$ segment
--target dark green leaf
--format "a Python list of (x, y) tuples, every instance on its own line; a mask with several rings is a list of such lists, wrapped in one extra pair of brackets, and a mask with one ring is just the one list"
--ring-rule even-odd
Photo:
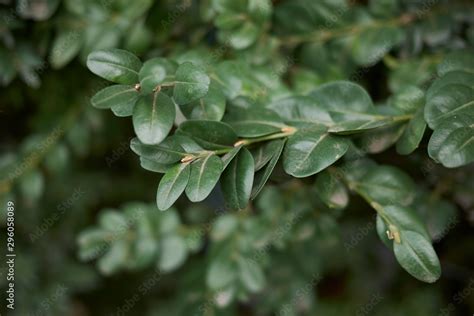
[(207, 94), (210, 82), (210, 80), (206, 73), (200, 68), (189, 62), (185, 62), (179, 66), (176, 72), (175, 81), (176, 83), (174, 89), (173, 96), (176, 103), (180, 105), (182, 104), (186, 104), (199, 99), (203, 97)]
[(158, 187), (156, 200), (157, 202), (158, 209), (164, 211), (171, 207), (174, 203), (184, 191), (188, 183), (190, 172), (190, 167), (188, 163), (182, 163), (175, 166), (168, 170), (161, 180)]
[(349, 196), (346, 187), (338, 177), (330, 172), (324, 171), (317, 175), (315, 186), (316, 192), (321, 199), (329, 208), (336, 209), (342, 209), (346, 207), (349, 201)]
[(189, 181), (186, 190), (186, 194), (190, 201), (197, 202), (204, 200), (211, 192), (219, 180), (222, 170), (223, 163), (220, 158), (212, 154), (211, 154), (199, 159), (191, 164), (191, 169)]
[(419, 145), (423, 137), (426, 127), (426, 123), (424, 119), (424, 107), (420, 107), (413, 117), (404, 129), (403, 133), (397, 143), (396, 148), (398, 153), (403, 155), (407, 155), (413, 152)]
[(270, 160), (263, 170), (262, 170), (255, 175), (254, 183), (251, 195), (251, 199), (254, 199), (261, 191), (271, 175), (282, 153), (285, 144), (285, 140), (276, 140), (268, 143), (268, 149), (266, 154), (272, 158)]
[(173, 125), (176, 113), (175, 110), (175, 106), (171, 99), (164, 93), (155, 93), (151, 96), (143, 97), (139, 99), (134, 109), (133, 116), (133, 124), (136, 135), (142, 143), (150, 145), (159, 144), (169, 133)]
[(254, 163), (253, 158), (249, 151), (245, 148), (242, 148), (234, 159), (230, 162), (229, 166), (225, 170), (222, 175), (221, 182), (222, 189), (228, 206), (233, 209), (243, 209), (247, 206), (251, 193), (254, 176)]
[(455, 115), (447, 119), (438, 126), (436, 128), (430, 139), (428, 146), (428, 152), (430, 157), (442, 163), (445, 167), (454, 168), (468, 164), (474, 160), (474, 116), (465, 114), (463, 115)]
[(161, 164), (169, 164), (174, 163), (178, 161), (188, 154), (184, 150), (174, 139), (170, 137), (158, 145), (146, 145), (140, 142), (137, 138), (132, 138), (130, 146), (132, 151), (141, 157), (148, 159)]
[(290, 137), (285, 148), (283, 160), (283, 165), (286, 172), (291, 175), (297, 177), (306, 177), (317, 173), (321, 171), (332, 164), (344, 155), (349, 146), (349, 141), (339, 136), (329, 134), (325, 129), (310, 129), (298, 131)]
[(216, 149), (225, 148), (233, 145), (237, 140), (237, 136), (232, 127), (225, 123), (216, 121), (196, 120), (191, 120), (183, 122), (179, 127), (179, 130), (188, 136), (193, 138), (197, 143), (207, 149)]
[(411, 231), (401, 231), (401, 243), (394, 243), (394, 252), (398, 262), (403, 268), (413, 276), (418, 279), (425, 282), (432, 283), (436, 281), (441, 276), (441, 269), (439, 260), (431, 244), (427, 239), (417, 232)]

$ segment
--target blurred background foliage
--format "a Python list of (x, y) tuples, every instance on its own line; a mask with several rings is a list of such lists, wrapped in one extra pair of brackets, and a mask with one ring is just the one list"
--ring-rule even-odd
[[(474, 165), (448, 170), (428, 159), (426, 138), (412, 156), (398, 156), (392, 146), (394, 130), (381, 131), (376, 145), (366, 145), (374, 162), (399, 166), (416, 181), (416, 198), (430, 206), (418, 209), (426, 222), (444, 271), (436, 284), (423, 284), (398, 267), (392, 254), (377, 238), (374, 214), (363, 200), (352, 196), (348, 208), (328, 208), (317, 194), (313, 178), (292, 180), (277, 168), (271, 183), (246, 211), (228, 212), (218, 189), (203, 203), (191, 204), (181, 198), (171, 211), (158, 213), (154, 201), (158, 176), (140, 168), (138, 158), (128, 149), (133, 130), (128, 121), (90, 107), (90, 97), (107, 84), (86, 70), (85, 59), (92, 50), (116, 47), (129, 50), (143, 58), (166, 56), (207, 65), (232, 59), (219, 68), (235, 74), (236, 93), (264, 102), (295, 93), (308, 93), (317, 85), (339, 79), (353, 80), (364, 86), (379, 105), (394, 99), (406, 87), (426, 88), (435, 77), (437, 64), (450, 52), (474, 46), (474, 7), (471, 1), (401, 0), (365, 1), (325, 0), (185, 0), (179, 1), (125, 0), (0, 0), (0, 115), (1, 119), (0, 198), (4, 206), (9, 199), (16, 202), (16, 309), (11, 315), (391, 315), (471, 315), (474, 310)], [(0, 283), (4, 288), (6, 269), (3, 265)]]

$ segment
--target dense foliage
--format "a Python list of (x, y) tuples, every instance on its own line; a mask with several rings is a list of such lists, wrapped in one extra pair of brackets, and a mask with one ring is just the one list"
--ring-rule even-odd
[(17, 202), (17, 315), (107, 314), (182, 315), (368, 315), (439, 315), (472, 312), (474, 299), (473, 243), (474, 179), (474, 5), (466, 1), (407, 1), (283, 0), (122, 1), (23, 0), (2, 5), (0, 60), (2, 89), (0, 116), (15, 127), (4, 128), (0, 161), (0, 191), (2, 203)]

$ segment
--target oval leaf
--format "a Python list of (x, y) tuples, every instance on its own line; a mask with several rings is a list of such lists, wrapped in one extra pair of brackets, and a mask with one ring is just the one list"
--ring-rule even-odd
[(190, 176), (188, 184), (186, 188), (186, 194), (190, 201), (197, 202), (204, 200), (211, 192), (219, 180), (222, 170), (223, 164), (220, 158), (212, 154), (211, 154), (192, 163)]
[(172, 127), (175, 117), (175, 106), (170, 98), (165, 93), (154, 93), (153, 96), (149, 96), (140, 98), (135, 107), (133, 113), (133, 126), (136, 134), (142, 143), (150, 145), (159, 144), (164, 139), (165, 139)]
[(109, 81), (122, 84), (134, 84), (138, 83), (138, 72), (142, 65), (138, 57), (127, 51), (119, 49), (108, 49), (106, 50), (100, 50), (90, 53), (87, 59), (87, 67), (95, 74)]
[(187, 163), (185, 164), (179, 164), (175, 166), (168, 170), (161, 180), (158, 187), (156, 200), (157, 202), (158, 209), (163, 211), (169, 209), (184, 191), (188, 182), (190, 173), (190, 167)]

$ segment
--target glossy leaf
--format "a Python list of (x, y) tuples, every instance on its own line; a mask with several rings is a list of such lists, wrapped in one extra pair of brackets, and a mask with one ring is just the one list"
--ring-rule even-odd
[(424, 109), (422, 106), (415, 114), (413, 118), (409, 121), (396, 145), (396, 149), (398, 153), (403, 155), (407, 155), (413, 152), (419, 145), (422, 139), (427, 125), (424, 119)]
[(214, 149), (225, 148), (234, 144), (237, 140), (237, 136), (234, 130), (226, 123), (216, 121), (196, 120), (190, 120), (183, 123), (179, 126), (179, 130), (196, 141), (200, 145), (207, 149)]
[(163, 211), (169, 209), (184, 191), (188, 183), (190, 174), (190, 167), (188, 163), (182, 163), (175, 166), (168, 170), (161, 180), (159, 184), (156, 197), (158, 209)]
[(135, 90), (133, 86), (127, 85), (112, 85), (101, 90), (97, 93), (91, 98), (91, 102), (94, 107), (101, 109), (105, 109), (113, 107), (120, 107), (129, 106), (133, 107), (139, 96), (139, 93)]
[(411, 178), (401, 170), (391, 166), (380, 166), (370, 169), (356, 184), (357, 188), (362, 192), (378, 203), (384, 205), (399, 204), (404, 205), (408, 205), (413, 201), (415, 192), (415, 184)]
[(214, 155), (211, 154), (199, 159), (191, 164), (191, 170), (188, 184), (186, 188), (186, 194), (190, 201), (197, 202), (204, 200), (211, 192), (219, 180), (222, 170), (223, 164), (220, 158)]
[(431, 137), (428, 146), (428, 152), (430, 157), (440, 162), (446, 167), (453, 168), (465, 165), (474, 161), (474, 115), (466, 115), (455, 115), (447, 119), (436, 128)]
[(432, 283), (439, 279), (441, 272), (439, 260), (430, 242), (420, 234), (416, 232), (407, 230), (409, 231), (401, 231), (401, 243), (394, 243), (394, 252), (397, 260), (403, 268), (413, 276), (418, 279), (425, 282)]
[(183, 158), (187, 154), (183, 148), (172, 138), (168, 138), (164, 141), (158, 145), (147, 145), (140, 142), (137, 138), (132, 138), (130, 146), (132, 151), (141, 157), (148, 159), (161, 164), (169, 164), (174, 163), (178, 161)]
[(138, 83), (138, 73), (142, 65), (140, 60), (133, 54), (121, 49), (110, 49), (106, 50), (97, 50), (90, 54), (87, 59), (87, 66), (93, 73), (105, 79), (116, 83), (125, 84), (134, 84)]
[(308, 177), (321, 171), (332, 164), (344, 155), (349, 146), (348, 140), (339, 136), (331, 135), (324, 129), (311, 129), (307, 130), (301, 130), (290, 136), (285, 147), (283, 159), (283, 165), (286, 172), (291, 175), (297, 177)]
[(254, 184), (251, 195), (251, 199), (254, 199), (260, 192), (264, 187), (266, 183), (271, 175), (279, 159), (282, 154), (285, 143), (285, 140), (276, 140), (272, 142), (272, 146), (268, 150), (273, 150), (270, 161), (266, 165), (263, 170), (255, 174)]
[(171, 81), (174, 77), (176, 70), (177, 66), (172, 62), (164, 58), (157, 57), (149, 60), (144, 63), (139, 72), (139, 77), (141, 90), (145, 93), (149, 93), (153, 91), (158, 85), (166, 81), (167, 82)]
[(180, 105), (182, 104), (186, 104), (199, 99), (203, 97), (207, 94), (209, 88), (210, 80), (206, 73), (200, 68), (189, 62), (185, 62), (179, 66), (176, 72), (175, 79), (176, 84), (174, 88), (173, 97), (176, 103)]
[(155, 93), (151, 96), (141, 97), (135, 106), (133, 114), (133, 124), (136, 135), (142, 143), (150, 145), (157, 144), (164, 140), (172, 128), (175, 118), (175, 106), (171, 99), (164, 93)]
[(244, 209), (247, 205), (250, 198), (254, 176), (254, 161), (252, 156), (246, 148), (242, 148), (234, 159), (230, 163), (223, 173), (221, 179), (221, 184), (224, 196), (228, 206), (233, 209)]

